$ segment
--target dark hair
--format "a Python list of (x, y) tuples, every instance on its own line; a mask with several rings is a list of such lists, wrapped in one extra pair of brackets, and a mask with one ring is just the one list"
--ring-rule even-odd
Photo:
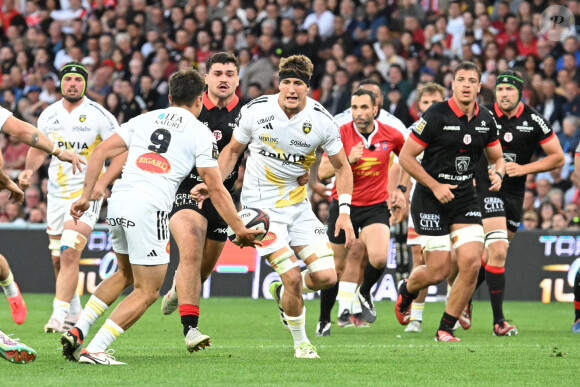
[(382, 88), (381, 87), (380, 83), (379, 83), (373, 79), (369, 78), (365, 78), (359, 82), (359, 88), (364, 85), (374, 85), (380, 88)]
[(482, 75), (481, 71), (477, 65), (475, 63), (467, 61), (463, 61), (456, 67), (453, 73), (453, 79), (457, 78), (456, 77), (457, 72), (461, 70), (472, 70), (477, 72), (478, 76), (478, 81), (482, 80), (481, 79), (481, 75)]
[(373, 108), (376, 104), (376, 100), (374, 95), (371, 91), (364, 89), (360, 89), (359, 87), (352, 95), (352, 97), (357, 96), (362, 96), (366, 95), (370, 97), (372, 104)]
[(218, 63), (222, 64), (226, 64), (230, 63), (234, 64), (238, 73), (239, 73), (239, 67), (240, 67), (238, 58), (234, 55), (226, 52), (221, 52), (213, 55), (208, 58), (206, 62), (206, 71), (209, 73), (213, 64)]
[(183, 106), (191, 107), (196, 99), (201, 96), (204, 90), (205, 84), (204, 80), (198, 72), (192, 68), (186, 68), (188, 69), (181, 70), (171, 75), (169, 79), (169, 93), (171, 100), (171, 105), (176, 106), (185, 105)]

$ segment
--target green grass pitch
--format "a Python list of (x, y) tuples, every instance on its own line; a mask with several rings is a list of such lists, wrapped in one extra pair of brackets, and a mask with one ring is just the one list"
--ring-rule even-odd
[[(52, 295), (24, 294), (29, 309), (27, 321), (19, 327), (11, 319), (8, 305), (4, 297), (0, 296), (0, 329), (38, 350), (38, 359), (32, 364), (16, 365), (0, 360), (0, 384), (4, 386), (93, 385), (99, 386), (228, 385), (340, 386), (347, 385), (550, 385), (568, 386), (577, 385), (580, 374), (580, 335), (571, 333), (570, 328), (573, 318), (573, 305), (560, 303), (544, 304), (537, 302), (506, 302), (504, 311), (521, 333), (515, 337), (493, 337), (491, 327), (491, 310), (488, 302), (474, 302), (474, 324), (469, 331), (458, 330), (461, 343), (434, 343), (434, 335), (444, 307), (443, 303), (426, 304), (423, 333), (404, 333), (396, 321), (392, 301), (377, 302), (378, 320), (369, 328), (339, 328), (333, 323), (330, 337), (320, 338), (314, 336), (320, 301), (307, 301), (307, 332), (322, 359), (293, 359), (292, 336), (280, 325), (274, 301), (239, 298), (214, 298), (202, 300), (200, 330), (212, 337), (212, 348), (190, 355), (185, 348), (178, 313), (164, 317), (160, 311), (160, 301), (154, 304), (139, 321), (113, 344), (117, 359), (129, 365), (115, 367), (93, 366), (67, 362), (61, 355), (60, 335), (43, 333), (43, 326), (49, 318), (52, 306)], [(103, 315), (89, 335), (90, 340), (104, 321)], [(83, 304), (89, 299), (85, 295), (82, 300)]]

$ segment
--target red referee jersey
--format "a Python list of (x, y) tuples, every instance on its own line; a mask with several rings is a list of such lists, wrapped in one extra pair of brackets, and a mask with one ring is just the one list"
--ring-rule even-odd
[[(388, 197), (387, 187), (389, 167), (395, 154), (398, 155), (403, 146), (405, 140), (400, 131), (390, 126), (381, 123), (375, 120), (375, 129), (367, 139), (356, 130), (353, 121), (340, 127), (341, 138), (346, 154), (349, 155), (352, 148), (362, 142), (365, 146), (362, 157), (352, 167), (354, 185), (352, 199), (352, 205), (359, 206), (367, 206), (386, 201)], [(332, 197), (338, 200), (335, 183), (332, 190)]]

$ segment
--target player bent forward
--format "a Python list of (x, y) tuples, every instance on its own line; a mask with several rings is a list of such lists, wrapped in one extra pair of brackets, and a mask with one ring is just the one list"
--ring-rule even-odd
[[(89, 162), (82, 197), (71, 206), (71, 215), (77, 219), (88, 209), (90, 195), (106, 157), (113, 157), (129, 149), (122, 180), (115, 184), (110, 201), (107, 219), (120, 270), (103, 281), (89, 301), (75, 327), (61, 337), (63, 353), (69, 360), (92, 364), (114, 365), (125, 364), (116, 360), (107, 349), (111, 343), (136, 322), (152, 303), (158, 298), (169, 260), (169, 231), (167, 219), (178, 185), (195, 165), (208, 187), (210, 196), (219, 212), (236, 232), (238, 245), (252, 246), (258, 231), (246, 229), (237, 214), (230, 196), (222, 183), (217, 162), (217, 146), (211, 132), (195, 117), (200, 114), (204, 81), (194, 69), (186, 69), (173, 74), (170, 79), (170, 107), (140, 115), (122, 126), (119, 131), (96, 148)], [(81, 351), (82, 341), (91, 326), (129, 285), (134, 282), (134, 289), (115, 309), (88, 346)]]

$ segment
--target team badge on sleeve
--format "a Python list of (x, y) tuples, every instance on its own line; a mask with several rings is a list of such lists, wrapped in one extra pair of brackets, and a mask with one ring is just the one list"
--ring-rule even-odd
[(212, 158), (216, 160), (218, 159), (219, 153), (218, 147), (216, 143), (213, 143), (212, 146)]
[(427, 123), (423, 118), (420, 118), (416, 125), (413, 128), (413, 129), (417, 134), (421, 134), (425, 127)]

